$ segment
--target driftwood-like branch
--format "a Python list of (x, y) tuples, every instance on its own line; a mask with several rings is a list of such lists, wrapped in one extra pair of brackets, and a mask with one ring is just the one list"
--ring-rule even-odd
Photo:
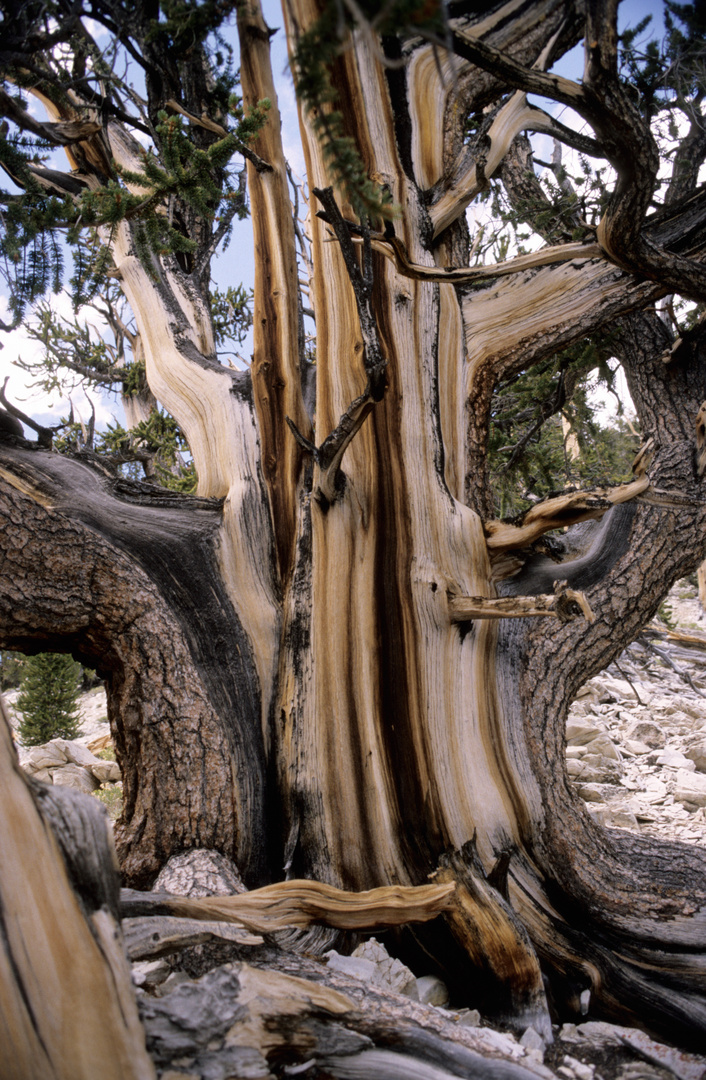
[(626, 484), (610, 489), (590, 491), (577, 491), (547, 499), (532, 507), (518, 524), (493, 520), (485, 522), (484, 526), (488, 548), (492, 554), (528, 546), (548, 531), (592, 519), (599, 519), (613, 506), (633, 499), (647, 491), (650, 485), (647, 476), (643, 475)]
[(566, 581), (556, 581), (554, 595), (542, 594), (535, 596), (520, 596), (493, 598), (474, 596), (454, 596), (449, 599), (449, 613), (452, 622), (461, 622), (475, 620), (536, 617), (555, 617), (564, 623), (582, 615), (589, 623), (595, 622), (595, 616), (584, 593), (568, 588)]
[(451, 883), (417, 886), (387, 886), (359, 893), (347, 892), (320, 882), (304, 880), (291, 880), (273, 884), (244, 894), (191, 899), (176, 896), (166, 893), (142, 893), (132, 890), (121, 890), (121, 907), (123, 918), (147, 915), (168, 915), (197, 920), (218, 921), (236, 923), (255, 933), (268, 933), (292, 927), (305, 928), (313, 924), (321, 924), (340, 929), (369, 929), (404, 925), (410, 922), (424, 922), (434, 918), (452, 905), (455, 886)]
[(416, 280), (461, 285), (467, 285), (520, 273), (543, 266), (564, 262), (602, 258), (602, 251), (597, 243), (574, 242), (547, 247), (535, 252), (515, 257), (490, 266), (450, 268), (427, 266), (410, 262), (404, 245), (398, 238), (380, 233), (371, 233), (372, 247), (395, 263), (398, 273), (411, 279)]
[(101, 125), (93, 121), (84, 121), (78, 120), (54, 122), (42, 122), (36, 119), (5, 91), (0, 89), (0, 113), (11, 120), (22, 129), (30, 132), (58, 146), (67, 146), (98, 134), (101, 130)]

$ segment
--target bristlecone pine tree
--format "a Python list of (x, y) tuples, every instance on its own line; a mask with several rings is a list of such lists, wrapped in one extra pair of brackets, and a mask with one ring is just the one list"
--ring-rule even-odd
[(69, 655), (58, 654), (40, 654), (27, 658), (23, 667), (23, 676), (15, 707), (23, 715), (17, 731), (25, 746), (38, 746), (56, 737), (73, 739), (81, 734), (78, 708), (80, 667)]
[[(82, 8), (65, 0), (2, 6), (2, 163), (17, 185), (4, 199), (3, 228), (15, 315), (59, 273), (56, 232), (67, 229), (76, 255), (100, 251), (100, 261), (74, 271), (74, 287), (83, 299), (109, 275), (129, 301), (151, 392), (185, 432), (199, 478), (196, 497), (124, 480), (93, 456), (52, 453), (46, 429), (34, 443), (6, 433), (0, 446), (0, 647), (69, 650), (106, 678), (109, 717), (124, 781), (124, 813), (115, 833), (124, 882), (147, 888), (170, 855), (199, 846), (232, 858), (249, 887), (302, 877), (350, 889), (455, 882), (455, 904), (443, 917), (398, 932), (398, 954), (444, 975), (454, 997), (518, 1028), (577, 1018), (588, 989), (591, 1015), (642, 1026), (695, 1047), (706, 1039), (706, 855), (700, 850), (599, 826), (569, 787), (564, 761), (564, 721), (575, 691), (634, 639), (675, 579), (695, 569), (706, 553), (705, 446), (706, 340), (700, 323), (682, 335), (657, 306), (667, 296), (706, 301), (706, 190), (697, 180), (706, 151), (700, 33), (671, 27), (671, 61), (620, 66), (616, 0), (338, 4), (331, 0), (286, 0), (283, 17), (296, 78), (308, 184), (308, 243), (300, 267), (265, 23), (256, 0), (218, 3), (91, 1)], [(511, 522), (494, 519), (486, 448), (495, 386), (577, 342), (609, 334), (609, 353), (623, 364), (645, 442), (630, 483), (548, 497)], [(256, 260), (253, 366), (242, 372), (218, 363), (209, 298), (210, 260), (232, 217), (238, 155), (245, 156)], [(611, 166), (599, 199), (578, 204), (564, 229), (528, 156), (526, 132), (545, 132), (595, 163)], [(493, 179), (543, 242), (537, 250), (478, 266), (465, 210)], [(243, 107), (235, 100), (215, 31), (237, 13)], [(548, 73), (550, 65), (583, 38), (586, 63), (581, 82)], [(539, 97), (572, 109), (587, 125), (581, 136), (536, 104)], [(655, 134), (668, 108), (674, 118), (668, 159), (661, 161)], [(308, 362), (302, 308), (316, 316), (315, 366)], [(296, 939), (308, 951), (330, 946), (329, 932), (318, 928)], [(144, 79), (133, 94), (121, 79), (126, 56)], [(117, 48), (100, 51), (89, 31), (99, 25)]]

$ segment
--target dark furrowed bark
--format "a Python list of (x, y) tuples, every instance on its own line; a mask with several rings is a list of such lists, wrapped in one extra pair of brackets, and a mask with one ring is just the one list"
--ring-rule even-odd
[(219, 510), (204, 500), (181, 500), (161, 493), (155, 501), (174, 505), (151, 507), (149, 489), (117, 496), (109, 480), (82, 463), (30, 450), (3, 447), (2, 583), (6, 602), (0, 627), (3, 644), (31, 651), (64, 649), (93, 666), (107, 679), (109, 713), (124, 779), (124, 816), (115, 833), (126, 878), (145, 885), (173, 852), (194, 846), (216, 847), (233, 857), (251, 883), (261, 883), (266, 872), (267, 848), (264, 825), (265, 766), (259, 712), (259, 691), (246, 639), (226, 597), (216, 569), (213, 549)]
[[(564, 767), (563, 719), (579, 686), (613, 660), (650, 619), (672, 582), (696, 568), (706, 553), (706, 501), (695, 468), (695, 414), (703, 387), (703, 367), (693, 355), (690, 362), (665, 366), (661, 358), (666, 332), (655, 316), (638, 315), (624, 319), (615, 332), (644, 430), (655, 436), (657, 447), (649, 473), (652, 486), (637, 506), (616, 507), (603, 521), (584, 528), (579, 557), (551, 568), (547, 560), (536, 560), (502, 590), (507, 594), (542, 592), (551, 578), (566, 577), (574, 588), (583, 588), (598, 619), (592, 626), (567, 625), (551, 629), (527, 622), (500, 628), (508, 722), (523, 731), (532, 773), (539, 784), (543, 813), (523, 840), (524, 850), (510, 870), (512, 901), (525, 921), (545, 967), (558, 983), (554, 999), (570, 1009), (583, 989), (591, 989), (591, 1013), (626, 1020), (698, 1048), (706, 1033), (705, 956), (706, 853), (599, 827), (569, 788)], [(537, 870), (548, 907), (538, 916)]]

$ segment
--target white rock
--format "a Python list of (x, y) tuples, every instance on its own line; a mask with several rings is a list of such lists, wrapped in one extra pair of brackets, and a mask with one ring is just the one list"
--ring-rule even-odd
[(595, 1065), (581, 1062), (572, 1056), (566, 1055), (563, 1062), (565, 1068), (569, 1069), (574, 1076), (581, 1080), (593, 1080)]
[(639, 741), (652, 748), (660, 748), (664, 747), (666, 739), (665, 734), (661, 726), (651, 721), (643, 720), (635, 723), (630, 726), (627, 733), (630, 739)]
[(700, 807), (706, 806), (706, 774), (691, 772), (680, 768), (677, 772), (674, 794), (675, 799), (682, 804), (686, 803)]
[(642, 755), (650, 752), (650, 747), (645, 743), (639, 740), (633, 739), (626, 739), (623, 744), (624, 749), (635, 755)]
[(66, 760), (76, 765), (84, 767), (89, 767), (95, 764), (99, 763), (100, 759), (96, 758), (85, 746), (74, 740), (67, 740), (58, 738), (51, 741), (47, 746), (55, 746), (64, 752)]
[(416, 979), (416, 984), (419, 1001), (423, 1004), (428, 1004), (443, 1007), (449, 1002), (449, 994), (448, 989), (442, 980), (433, 975), (427, 975)]
[(329, 968), (368, 983), (375, 982), (376, 966), (372, 961), (359, 957), (342, 955), (331, 949), (326, 955)]
[(361, 958), (372, 962), (374, 966), (374, 973), (372, 980), (375, 984), (394, 992), (402, 994), (414, 1000), (418, 1000), (417, 980), (411, 971), (397, 959), (393, 959), (382, 944), (374, 938), (370, 938), (355, 949), (352, 954), (352, 958)]
[(464, 1026), (475, 1027), (479, 1027), (481, 1022), (481, 1013), (476, 1009), (461, 1009), (458, 1013), (458, 1022)]
[(116, 762), (108, 761), (99, 761), (90, 767), (90, 771), (95, 778), (101, 783), (110, 782), (116, 782), (121, 779), (121, 774), (120, 769)]
[(666, 748), (656, 757), (655, 764), (666, 766), (670, 768), (682, 769), (688, 771), (694, 771), (696, 767), (694, 762), (685, 757), (681, 752), (671, 748)]
[(62, 748), (53, 742), (41, 746), (35, 747), (30, 749), (22, 766), (29, 772), (34, 772), (39, 769), (43, 769), (55, 767), (63, 765), (67, 763), (67, 758)]
[(586, 745), (586, 750), (587, 754), (596, 754), (601, 756), (610, 760), (621, 761), (621, 755), (619, 749), (607, 734), (601, 734)]
[(167, 962), (163, 959), (159, 959), (152, 961), (143, 961), (135, 962), (132, 966), (132, 980), (134, 985), (141, 986), (146, 988), (153, 987), (162, 983), (168, 978), (171, 970)]
[(99, 782), (85, 768), (69, 763), (61, 767), (52, 770), (52, 781), (55, 786), (66, 786), (85, 793), (90, 794), (99, 786)]
[(700, 738), (696, 742), (691, 742), (684, 751), (685, 756), (693, 762), (697, 771), (702, 772), (706, 772), (706, 739)]
[(615, 808), (606, 807), (591, 810), (592, 815), (601, 825), (619, 828), (628, 829), (639, 832), (640, 830), (636, 816), (629, 810), (622, 808)]
[(602, 733), (602, 728), (598, 727), (590, 721), (586, 720), (576, 720), (571, 718), (567, 721), (566, 730), (567, 745), (573, 746), (586, 745)]
[(526, 1050), (538, 1050), (544, 1053), (546, 1044), (542, 1038), (531, 1025), (525, 1031), (519, 1040), (520, 1045), (524, 1046)]

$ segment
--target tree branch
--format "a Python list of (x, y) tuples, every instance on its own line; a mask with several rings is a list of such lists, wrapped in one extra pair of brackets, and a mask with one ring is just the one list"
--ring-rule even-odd
[(563, 623), (582, 615), (590, 623), (595, 622), (595, 616), (584, 593), (568, 588), (567, 581), (555, 581), (555, 595), (518, 596), (495, 598), (475, 596), (452, 596), (449, 600), (449, 614), (452, 622), (461, 622), (472, 620), (519, 618), (542, 616), (558, 618)]

